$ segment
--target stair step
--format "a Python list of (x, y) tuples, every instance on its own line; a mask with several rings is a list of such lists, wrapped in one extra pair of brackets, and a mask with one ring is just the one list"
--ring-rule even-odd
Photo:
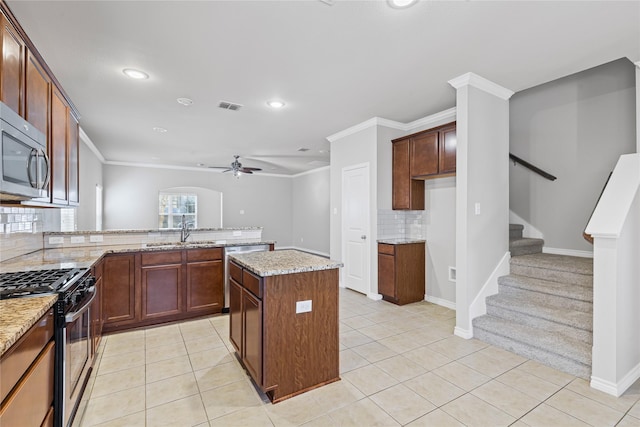
[(524, 226), (521, 224), (509, 224), (509, 238), (522, 238), (523, 236), (523, 232)]
[(484, 315), (473, 319), (474, 334), (476, 338), (520, 355), (527, 358), (535, 360), (552, 367), (582, 378), (589, 378), (591, 371), (591, 344), (565, 335), (535, 328), (492, 316)]
[(561, 283), (512, 274), (512, 275), (498, 277), (499, 293), (506, 295), (525, 296), (531, 298), (537, 298), (543, 304), (559, 308), (564, 308), (592, 313), (593, 307), (593, 289), (590, 287)]
[(561, 309), (545, 305), (535, 298), (526, 298), (497, 294), (486, 298), (487, 314), (551, 332), (564, 334), (588, 343), (592, 343), (592, 313), (568, 309)]
[(551, 254), (540, 253), (512, 257), (510, 262), (511, 270), (511, 274), (547, 280), (547, 281), (592, 287), (593, 285), (593, 260), (588, 258)]
[(510, 238), (509, 243), (509, 248), (512, 257), (530, 254), (541, 253), (544, 242), (545, 241), (541, 239), (529, 238)]

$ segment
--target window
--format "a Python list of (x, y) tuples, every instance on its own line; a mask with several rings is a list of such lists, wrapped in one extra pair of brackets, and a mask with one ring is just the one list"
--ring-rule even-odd
[(184, 193), (159, 193), (159, 216), (158, 229), (178, 229), (182, 227), (182, 218), (184, 214), (186, 224), (191, 228), (197, 228), (197, 195)]

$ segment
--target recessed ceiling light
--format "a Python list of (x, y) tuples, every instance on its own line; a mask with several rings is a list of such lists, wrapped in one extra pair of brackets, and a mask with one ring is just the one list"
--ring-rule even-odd
[(153, 131), (160, 133), (166, 133), (167, 131), (167, 129), (162, 127), (152, 127)]
[(177, 98), (177, 102), (182, 105), (185, 106), (190, 106), (193, 104), (193, 100), (190, 100), (192, 99), (181, 97), (183, 98)]
[(283, 101), (277, 100), (267, 101), (267, 105), (273, 108), (277, 109), (281, 108), (285, 106), (285, 104)]
[(417, 0), (388, 0), (388, 4), (392, 7), (398, 9), (407, 8), (417, 3)]
[(146, 73), (135, 69), (127, 68), (128, 69), (123, 69), (123, 73), (127, 76), (133, 79), (148, 79), (150, 76)]

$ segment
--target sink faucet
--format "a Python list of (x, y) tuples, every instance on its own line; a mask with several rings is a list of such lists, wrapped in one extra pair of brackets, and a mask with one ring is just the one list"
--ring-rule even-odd
[(180, 242), (184, 243), (190, 235), (191, 232), (186, 221), (185, 216), (186, 215), (182, 215), (181, 233), (180, 238)]

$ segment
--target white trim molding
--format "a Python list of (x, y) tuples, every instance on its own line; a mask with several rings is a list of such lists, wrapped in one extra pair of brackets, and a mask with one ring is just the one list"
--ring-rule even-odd
[(617, 397), (619, 397), (632, 385), (640, 378), (640, 364), (637, 364), (632, 370), (619, 381), (615, 383), (599, 378), (593, 376), (591, 377), (590, 386), (595, 389)]
[(310, 174), (315, 173), (316, 173), (331, 169), (330, 168), (330, 166), (323, 166), (316, 169), (313, 169), (308, 171), (297, 173), (299, 174), (291, 175), (290, 177), (294, 178)]
[(511, 255), (509, 251), (507, 251), (494, 269), (469, 307), (470, 323), (477, 317), (486, 314), (486, 297), (497, 294), (499, 289), (498, 286), (498, 278), (510, 274), (510, 261)]
[(494, 95), (504, 100), (508, 100), (514, 93), (514, 92), (476, 74), (470, 72), (452, 79), (447, 82), (456, 89), (469, 85)]
[(456, 306), (455, 302), (454, 302), (437, 297), (425, 295), (425, 301), (448, 308), (452, 310), (456, 310)]
[(544, 246), (542, 249), (542, 252), (545, 253), (563, 255), (578, 257), (587, 258), (593, 258), (593, 251), (586, 251), (569, 249), (557, 248), (548, 247)]
[(405, 123), (395, 121), (378, 117), (375, 117), (358, 124), (326, 137), (327, 140), (332, 143), (343, 138), (354, 134), (366, 129), (377, 126), (383, 126), (389, 128), (407, 132), (420, 127), (427, 127), (434, 123), (438, 124), (447, 120), (456, 121), (456, 108), (453, 107), (448, 109), (416, 120), (411, 122)]
[(98, 159), (102, 164), (106, 163), (106, 159), (104, 157), (88, 136), (83, 129), (80, 126), (79, 131), (79, 135), (80, 139), (93, 153)]
[(454, 335), (465, 339), (469, 339), (473, 338), (473, 331), (468, 330), (461, 328), (457, 325), (454, 329)]

